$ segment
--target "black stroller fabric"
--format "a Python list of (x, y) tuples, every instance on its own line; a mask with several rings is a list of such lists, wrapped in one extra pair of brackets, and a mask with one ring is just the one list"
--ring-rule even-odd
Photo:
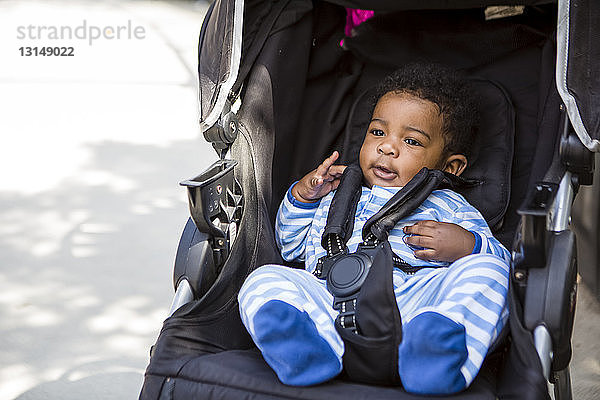
[[(344, 48), (340, 47), (345, 20), (345, 8), (328, 3), (299, 0), (248, 2), (244, 15), (244, 28), (251, 40), (244, 43), (240, 75), (232, 91), (241, 91), (242, 107), (238, 113), (240, 129), (230, 157), (240, 162), (235, 173), (244, 190), (244, 213), (231, 254), (212, 288), (199, 299), (184, 306), (166, 321), (152, 353), (140, 399), (185, 399), (189, 398), (244, 399), (294, 398), (299, 399), (422, 399), (427, 397), (407, 395), (401, 388), (368, 386), (337, 379), (317, 387), (299, 388), (282, 385), (257, 352), (239, 319), (236, 295), (247, 274), (265, 263), (283, 263), (275, 244), (272, 224), (277, 207), (289, 184), (313, 168), (331, 151), (341, 149), (344, 163), (352, 162), (362, 137), (357, 137), (352, 108), (366, 91), (396, 67), (412, 61), (438, 62), (464, 71), (489, 92), (482, 104), (488, 134), (472, 165), (481, 167), (473, 177), (488, 182), (467, 198), (483, 210), (500, 240), (510, 249), (519, 220), (517, 212), (531, 183), (541, 180), (553, 157), (559, 129), (560, 101), (554, 82), (556, 8), (552, 6), (527, 7), (523, 15), (486, 22), (481, 9), (449, 11), (409, 11), (381, 13), (357, 28), (355, 37), (345, 39)], [(519, 322), (519, 300), (511, 296), (510, 338), (487, 358), (481, 371), (467, 391), (446, 398), (476, 399), (547, 398), (547, 387), (529, 334)], [(484, 206), (487, 196), (493, 197), (490, 208)], [(260, 11), (249, 7), (261, 3)], [(338, 2), (351, 7), (354, 2)]]
[[(148, 390), (154, 386), (160, 388), (164, 384), (161, 400), (165, 399), (228, 399), (232, 400), (259, 399), (298, 399), (313, 400), (317, 399), (338, 400), (395, 400), (411, 400), (440, 399), (440, 397), (433, 397), (412, 395), (393, 387), (365, 385), (336, 379), (328, 384), (311, 387), (292, 387), (281, 384), (273, 372), (264, 361), (258, 350), (235, 350), (217, 354), (210, 354), (195, 358), (185, 365), (176, 378), (167, 379), (155, 376), (147, 376), (145, 386), (141, 398), (150, 398), (159, 399), (160, 392)], [(471, 399), (475, 400), (496, 399), (493, 378), (478, 376), (468, 391), (443, 399)]]
[(402, 328), (401, 319), (394, 294), (393, 275), (394, 264), (392, 251), (389, 242), (385, 241), (379, 245), (371, 267), (365, 281), (357, 298), (356, 309), (356, 322), (360, 330), (360, 334), (355, 333), (341, 326), (339, 318), (335, 322), (335, 328), (343, 340), (345, 348), (343, 357), (344, 373), (350, 381), (374, 384), (387, 384), (400, 385), (400, 379), (398, 369), (398, 349), (402, 336)]

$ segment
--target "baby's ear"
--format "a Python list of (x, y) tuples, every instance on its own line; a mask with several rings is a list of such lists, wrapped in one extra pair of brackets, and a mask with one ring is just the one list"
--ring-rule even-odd
[(459, 154), (454, 154), (449, 156), (445, 163), (444, 169), (443, 170), (458, 176), (462, 174), (462, 173), (466, 168), (468, 163), (465, 155)]

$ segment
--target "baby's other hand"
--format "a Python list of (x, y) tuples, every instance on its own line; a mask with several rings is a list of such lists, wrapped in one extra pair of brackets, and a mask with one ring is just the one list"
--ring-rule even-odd
[(405, 242), (412, 246), (417, 246), (424, 249), (414, 251), (415, 257), (426, 260), (449, 262), (453, 262), (462, 257), (471, 254), (475, 245), (475, 238), (473, 234), (460, 226), (452, 223), (447, 223), (430, 220), (425, 220), (403, 228), (404, 233), (412, 235), (405, 238)]
[(324, 160), (317, 168), (306, 175), (292, 188), (292, 195), (298, 200), (304, 202), (313, 202), (323, 197), (338, 187), (342, 174), (346, 167), (343, 165), (332, 165), (340, 157), (338, 152), (334, 151), (331, 156)]

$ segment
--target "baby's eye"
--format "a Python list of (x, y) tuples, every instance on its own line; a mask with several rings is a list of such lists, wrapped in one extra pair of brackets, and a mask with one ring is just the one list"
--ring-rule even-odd
[(377, 129), (373, 129), (369, 132), (372, 134), (376, 136), (384, 136), (385, 134), (383, 130)]
[(421, 143), (414, 139), (410, 138), (406, 138), (405, 140), (404, 138), (405, 143), (412, 146), (421, 146)]

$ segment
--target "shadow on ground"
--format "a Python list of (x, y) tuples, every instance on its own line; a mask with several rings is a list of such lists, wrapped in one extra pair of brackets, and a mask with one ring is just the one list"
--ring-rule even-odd
[[(81, 394), (86, 394), (84, 398), (89, 399), (121, 399), (124, 393), (136, 394), (140, 388), (140, 375), (132, 365), (127, 371), (122, 360), (109, 360), (100, 365), (83, 365), (68, 371), (55, 381), (43, 383), (20, 395), (14, 400), (55, 399), (81, 399)], [(114, 372), (96, 372), (99, 368), (104, 371), (116, 371)]]
[(6, 289), (0, 294), (1, 344), (2, 362), (0, 380), (26, 389), (38, 382), (45, 382), (22, 394), (18, 399), (49, 398), (122, 398), (137, 397), (150, 348), (157, 335), (170, 303), (172, 292), (171, 271), (179, 236), (188, 215), (184, 189), (177, 182), (195, 175), (216, 158), (214, 154), (200, 151), (198, 140), (180, 140), (164, 146), (106, 142), (90, 145), (91, 157), (83, 169), (51, 190), (35, 193), (35, 182), (29, 182), (31, 193), (0, 193), (0, 286)]

